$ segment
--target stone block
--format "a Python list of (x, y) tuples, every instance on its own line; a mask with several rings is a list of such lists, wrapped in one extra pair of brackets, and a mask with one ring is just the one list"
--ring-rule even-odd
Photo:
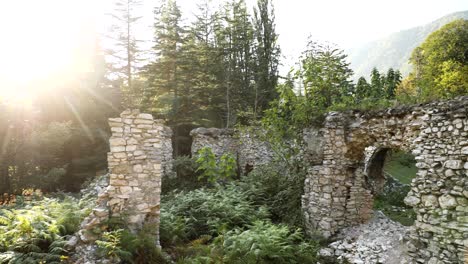
[(125, 139), (121, 138), (113, 138), (109, 139), (110, 146), (125, 146), (126, 144), (126, 143)]
[(462, 169), (464, 164), (461, 160), (447, 160), (444, 164), (445, 169), (446, 168), (453, 169)]
[(438, 200), (440, 205), (443, 209), (450, 209), (455, 208), (458, 204), (455, 197), (454, 197), (450, 195), (441, 195)]
[(424, 207), (430, 207), (434, 208), (439, 206), (439, 202), (437, 197), (434, 195), (422, 195), (421, 198), (422, 203)]
[(136, 118), (140, 119), (153, 120), (153, 116), (150, 114), (142, 113), (136, 116), (138, 117)]

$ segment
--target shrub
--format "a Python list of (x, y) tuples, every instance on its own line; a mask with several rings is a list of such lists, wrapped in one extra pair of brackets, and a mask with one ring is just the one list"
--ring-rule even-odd
[(152, 225), (146, 224), (136, 235), (127, 229), (118, 229), (106, 232), (104, 232), (101, 240), (95, 241), (101, 251), (99, 252), (112, 261), (125, 264), (128, 263), (136, 264), (159, 263), (161, 264), (170, 262), (162, 255), (161, 251), (156, 244), (156, 239), (152, 231), (156, 228)]
[(271, 220), (277, 221), (301, 227), (302, 221), (301, 196), (303, 192), (305, 176), (305, 171), (301, 169), (292, 170), (288, 165), (283, 162), (277, 162), (257, 167), (250, 173), (242, 178), (240, 184), (244, 190), (250, 194), (250, 198), (258, 205), (266, 206), (271, 214)]
[(198, 155), (196, 160), (197, 166), (198, 164), (197, 172), (202, 172), (198, 179), (207, 179), (208, 183), (214, 184), (232, 179), (237, 173), (236, 171), (237, 167), (236, 159), (234, 157), (231, 153), (225, 153), (217, 160), (210, 147), (204, 147), (198, 151)]
[(68, 253), (64, 247), (68, 236), (76, 231), (80, 223), (84, 216), (85, 209), (80, 207), (76, 198), (69, 197), (64, 200), (53, 198), (45, 198), (40, 201), (35, 201), (22, 207), (12, 208), (5, 208), (0, 211), (0, 251), (5, 253), (0, 253), (0, 263), (38, 263), (42, 261), (45, 263), (58, 263), (65, 258)]
[(249, 199), (249, 193), (232, 184), (227, 186), (214, 189), (208, 189), (204, 188), (195, 190), (188, 192), (182, 192), (176, 193), (163, 197), (163, 202), (161, 208), (161, 223), (160, 232), (162, 245), (169, 245), (178, 241), (187, 241), (195, 239), (203, 235), (215, 235), (219, 233), (223, 230), (228, 230), (234, 227), (241, 227), (249, 224), (258, 219), (265, 219), (268, 215), (267, 210), (263, 207), (255, 206)]
[(196, 173), (197, 165), (194, 159), (187, 156), (178, 156), (173, 161), (173, 166), (175, 173), (163, 176), (165, 177), (162, 181), (162, 191), (164, 195), (172, 191), (177, 190), (187, 190), (187, 191), (202, 187), (206, 182), (201, 181), (198, 179), (198, 175), (197, 171)]
[(116, 230), (110, 231), (102, 233), (102, 240), (97, 240), (96, 243), (101, 253), (105, 254), (105, 257), (115, 262), (119, 262), (122, 260), (131, 260), (131, 256), (132, 256), (131, 252), (127, 251), (123, 249), (121, 244), (123, 229)]
[(315, 263), (318, 248), (318, 244), (306, 242), (300, 229), (291, 230), (285, 225), (275, 225), (271, 223), (263, 221), (257, 221), (246, 230), (237, 228), (228, 232), (221, 238), (217, 240), (218, 244), (222, 242), (222, 246), (224, 253), (224, 263)]

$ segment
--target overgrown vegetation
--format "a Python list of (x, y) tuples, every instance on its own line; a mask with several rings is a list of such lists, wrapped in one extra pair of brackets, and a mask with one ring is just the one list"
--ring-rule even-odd
[[(206, 183), (207, 187), (182, 190), (186, 183), (180, 182), (181, 188), (176, 187), (162, 198), (160, 236), (162, 246), (177, 263), (314, 263), (318, 260), (317, 253), (319, 246), (317, 240), (313, 241), (306, 239), (302, 230), (301, 196), (305, 177), (305, 172), (299, 160), (289, 150), (278, 153), (276, 160), (269, 164), (257, 167), (247, 175), (237, 178), (224, 176), (234, 172), (231, 167), (235, 165), (234, 158), (227, 153), (217, 159), (209, 148), (199, 150), (199, 155), (193, 158), (199, 169), (192, 169), (192, 172), (207, 173), (209, 177), (198, 177), (203, 180), (212, 178)], [(230, 166), (225, 166), (227, 160), (233, 159)], [(183, 158), (187, 164), (187, 159)]]
[[(80, 200), (58, 190), (78, 191), (82, 182), (95, 176), (97, 171), (105, 168), (109, 133), (106, 120), (124, 108), (139, 108), (167, 121), (174, 131), (175, 173), (163, 179), (160, 234), (164, 253), (155, 244), (150, 225), (135, 235), (117, 220), (97, 241), (102, 257), (125, 263), (161, 263), (173, 261), (181, 263), (313, 263), (317, 261), (318, 243), (305, 238), (302, 229), (301, 197), (306, 171), (301, 159), (299, 141), (304, 128), (321, 125), (327, 111), (366, 110), (468, 94), (467, 67), (467, 20), (456, 21), (431, 34), (425, 42), (412, 53), (413, 73), (404, 79), (396, 68), (382, 73), (375, 67), (367, 81), (363, 76), (354, 85), (346, 53), (335, 45), (309, 40), (296, 67), (280, 83), (278, 71), (281, 54), (276, 31), (274, 8), (271, 0), (258, 0), (252, 13), (244, 0), (224, 1), (214, 8), (207, 0), (200, 4), (193, 20), (186, 24), (182, 12), (175, 0), (160, 1), (154, 11), (154, 44), (145, 62), (133, 29), (140, 17), (132, 12), (142, 2), (138, 0), (115, 0), (115, 9), (111, 15), (116, 23), (111, 34), (112, 49), (103, 57), (98, 46), (91, 52), (93, 72), (46, 84), (34, 83), (43, 93), (32, 93), (30, 103), (19, 104), (0, 97), (0, 136), (3, 142), (0, 157), (0, 193), (8, 193), (0, 212), (0, 263), (57, 263), (66, 260), (69, 253), (65, 247), (67, 237), (74, 233), (91, 206), (89, 195)], [(245, 125), (257, 125), (263, 128), (259, 137), (268, 141), (276, 156), (270, 164), (257, 167), (247, 175), (240, 175), (234, 155), (225, 154), (217, 158), (209, 148), (202, 148), (197, 157), (179, 156), (187, 153), (188, 131), (197, 126), (236, 127), (243, 129)], [(388, 190), (376, 199), (376, 206), (395, 220), (409, 225), (415, 215), (401, 203), (408, 186)], [(407, 173), (416, 169), (401, 163), (410, 161), (407, 157), (401, 156), (388, 166), (388, 171), (404, 183), (408, 182)], [(20, 196), (13, 196), (28, 188), (40, 188), (49, 193), (44, 199), (29, 202)]]
[(135, 264), (157, 263), (159, 264), (170, 263), (170, 261), (156, 245), (153, 233), (155, 226), (147, 224), (136, 234), (127, 229), (123, 222), (118, 225), (118, 221), (111, 226), (109, 231), (104, 232), (101, 237), (96, 243), (99, 249), (98, 252), (102, 258), (108, 259), (114, 263)]
[(79, 225), (85, 216), (90, 213), (90, 208), (92, 204), (90, 200), (79, 200), (70, 196), (63, 198), (43, 198), (43, 200), (21, 203), (19, 203), (13, 207), (5, 207), (0, 210), (0, 253), (0, 263), (59, 263), (67, 259), (70, 252), (65, 247), (68, 237), (78, 231)]

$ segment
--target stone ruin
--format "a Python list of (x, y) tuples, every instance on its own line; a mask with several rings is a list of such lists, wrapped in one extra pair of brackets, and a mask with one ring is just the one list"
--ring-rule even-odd
[(84, 221), (78, 234), (74, 243), (78, 245), (76, 249), (76, 255), (80, 258), (73, 263), (97, 263), (91, 254), (95, 249), (93, 242), (99, 239), (95, 229), (105, 230), (107, 220), (112, 217), (121, 217), (127, 224), (129, 229), (136, 232), (141, 229), (144, 224), (151, 224), (155, 239), (155, 243), (159, 246), (159, 226), (161, 178), (172, 171), (172, 146), (171, 139), (172, 133), (171, 129), (163, 125), (162, 121), (153, 119), (152, 115), (141, 113), (137, 110), (126, 110), (117, 118), (110, 118), (109, 123), (112, 134), (110, 141), (110, 152), (108, 153), (109, 183), (105, 191), (98, 195), (98, 205)]
[(373, 200), (385, 180), (382, 170), (385, 152), (392, 149), (399, 149), (413, 154), (416, 158), (418, 171), (412, 182), (410, 191), (404, 201), (413, 208), (418, 216), (411, 230), (408, 247), (409, 255), (418, 263), (463, 263), (465, 251), (468, 247), (468, 97), (461, 97), (450, 101), (437, 102), (409, 107), (391, 109), (369, 113), (352, 112), (344, 113), (329, 113), (316, 141), (320, 141), (322, 161), (312, 163), (305, 184), (305, 190), (302, 201), (305, 218), (309, 230), (317, 230), (327, 237), (334, 235), (341, 229), (367, 222), (372, 216)]
[(190, 134), (192, 137), (192, 144), (191, 153), (194, 158), (202, 147), (210, 147), (217, 158), (226, 153), (231, 153), (237, 158), (239, 173), (247, 173), (257, 166), (267, 164), (273, 160), (274, 154), (268, 142), (260, 139), (259, 134), (260, 133), (259, 129), (243, 130), (226, 129), (212, 128), (198, 128), (191, 131)]
[[(412, 181), (411, 189), (404, 201), (414, 207), (417, 217), (409, 237), (408, 251), (413, 260), (419, 263), (462, 263), (464, 249), (468, 247), (468, 97), (461, 97), (454, 100), (366, 113), (357, 112), (329, 113), (321, 129), (304, 129), (303, 159), (310, 164), (302, 201), (306, 224), (309, 231), (317, 231), (328, 238), (342, 229), (367, 222), (372, 216), (373, 198), (380, 190), (386, 180), (382, 169), (386, 151), (394, 149), (410, 152), (416, 157), (418, 170), (417, 177)], [(84, 256), (77, 263), (90, 263), (87, 252), (93, 251), (93, 243), (97, 238), (93, 231), (97, 228), (105, 228), (104, 222), (113, 216), (122, 216), (132, 230), (139, 230), (145, 222), (157, 225), (154, 230), (157, 244), (160, 205), (161, 177), (171, 173), (172, 159), (171, 130), (148, 114), (127, 110), (120, 117), (108, 120), (112, 131), (110, 142), (111, 150), (108, 155), (110, 180), (105, 192), (99, 194), (98, 205), (83, 223), (77, 237), (77, 256)], [(251, 132), (211, 128), (199, 128), (192, 131), (192, 156), (204, 146), (211, 147), (217, 158), (228, 151), (237, 157), (240, 172), (245, 173), (257, 166), (271, 162), (274, 156), (270, 145)]]

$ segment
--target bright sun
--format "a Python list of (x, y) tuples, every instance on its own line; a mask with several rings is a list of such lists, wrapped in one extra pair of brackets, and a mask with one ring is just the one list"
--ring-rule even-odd
[(90, 33), (93, 29), (94, 12), (92, 2), (100, 2), (89, 0), (17, 0), (13, 1), (0, 1), (0, 30), (2, 37), (0, 44), (0, 94), (2, 98), (7, 97), (27, 101), (32, 88), (30, 87), (32, 82), (54, 78), (78, 71), (86, 62), (86, 52), (94, 43), (89, 38)]

